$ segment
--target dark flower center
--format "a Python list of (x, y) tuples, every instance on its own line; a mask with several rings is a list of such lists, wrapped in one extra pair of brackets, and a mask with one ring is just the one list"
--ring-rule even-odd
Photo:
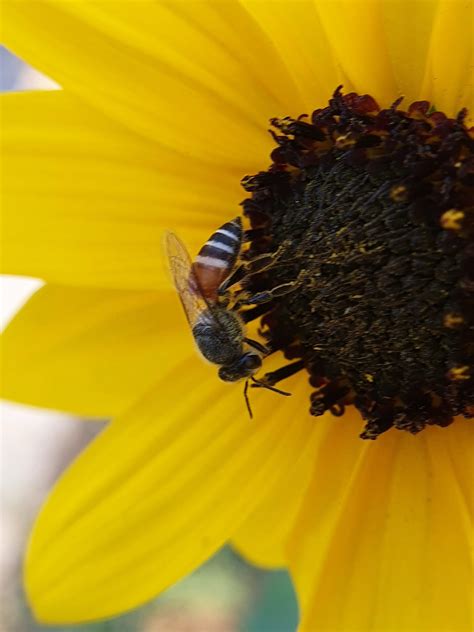
[[(276, 144), (269, 170), (243, 179), (242, 185), (252, 195), (242, 203), (250, 222), (248, 259), (265, 252), (276, 252), (275, 264), (263, 272), (249, 276), (244, 283), (253, 294), (282, 285), (292, 290), (255, 310), (262, 316), (262, 331), (272, 349), (282, 349), (293, 365), (266, 377), (271, 384), (304, 366), (314, 389), (310, 404), (310, 414), (317, 416), (328, 410), (340, 416), (346, 405), (355, 404), (367, 422), (361, 437), (372, 439), (393, 426), (416, 434), (428, 424), (448, 426), (456, 415), (474, 416), (473, 326), (474, 248), (474, 143), (472, 130), (466, 129), (464, 109), (455, 120), (431, 109), (427, 102), (413, 103), (406, 112), (399, 109), (400, 99), (389, 109), (381, 110), (371, 96), (342, 95), (338, 87), (327, 107), (296, 119), (272, 119)], [(250, 311), (243, 316), (249, 321), (254, 316)]]

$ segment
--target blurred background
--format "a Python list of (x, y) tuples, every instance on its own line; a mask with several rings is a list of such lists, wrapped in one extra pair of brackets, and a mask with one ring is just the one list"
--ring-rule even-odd
[[(80, 631), (89, 632), (294, 632), (297, 624), (297, 608), (293, 590), (286, 571), (266, 572), (248, 565), (229, 548), (224, 549), (206, 564), (153, 602), (127, 615), (101, 623), (70, 627), (53, 627), (38, 625), (33, 621), (23, 594), (21, 578), (22, 557), (33, 520), (46, 494), (65, 467), (101, 429), (103, 424), (86, 422), (55, 413), (6, 403), (1, 403), (1, 523), (0, 552), (0, 632)], [(54, 83), (0, 47), (0, 90), (58, 89)], [(0, 276), (1, 328), (5, 326), (29, 296), (42, 285), (38, 280)]]

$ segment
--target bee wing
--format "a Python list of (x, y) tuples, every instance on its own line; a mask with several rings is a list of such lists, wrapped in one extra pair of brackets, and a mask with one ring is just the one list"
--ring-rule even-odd
[(176, 289), (181, 301), (185, 313), (191, 328), (194, 326), (200, 314), (209, 307), (202, 294), (199, 288), (199, 284), (193, 271), (192, 262), (188, 252), (186, 248), (179, 238), (172, 232), (165, 233), (164, 245), (172, 278)]

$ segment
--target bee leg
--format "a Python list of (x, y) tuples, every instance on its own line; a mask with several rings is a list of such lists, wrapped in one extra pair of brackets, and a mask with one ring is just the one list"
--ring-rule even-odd
[(247, 273), (246, 272), (245, 264), (241, 264), (221, 283), (218, 289), (218, 295), (222, 296), (226, 294), (229, 288), (237, 283), (245, 277)]
[(260, 317), (269, 311), (272, 305), (266, 304), (262, 304), (240, 312), (240, 316), (244, 323), (248, 323)]
[(304, 360), (300, 360), (293, 363), (284, 366), (272, 372), (269, 372), (264, 375), (262, 379), (257, 382), (250, 385), (255, 388), (261, 387), (265, 387), (273, 386), (279, 382), (295, 374), (304, 368)]
[(269, 355), (270, 350), (265, 346), (259, 342), (249, 338), (243, 338), (244, 342), (246, 343), (251, 347), (259, 351), (265, 355)]
[(254, 274), (257, 274), (279, 263), (278, 259), (281, 253), (285, 250), (285, 246), (281, 245), (274, 253), (264, 253), (255, 257), (248, 261), (242, 262), (221, 284), (218, 289), (218, 295), (222, 296), (226, 294), (228, 289), (245, 278)]
[(253, 387), (257, 387), (264, 388), (273, 392), (286, 396), (291, 396), (291, 393), (284, 391), (264, 382), (259, 380), (253, 376), (252, 375), (250, 379), (254, 382), (250, 385)]
[(248, 412), (249, 412), (250, 419), (253, 419), (253, 416), (252, 412), (248, 395), (249, 380), (248, 379), (245, 381), (244, 392), (243, 390), (244, 397)]
[(274, 299), (285, 295), (297, 289), (298, 285), (295, 281), (289, 283), (285, 283), (275, 287), (270, 290), (257, 293), (242, 301), (241, 304), (244, 305), (258, 305), (269, 302)]
[(303, 269), (296, 279), (290, 282), (281, 284), (269, 290), (257, 293), (244, 300), (240, 301), (240, 305), (258, 305), (269, 302), (274, 299), (285, 295), (297, 289), (302, 284), (306, 274), (306, 273)]
[(291, 242), (287, 240), (280, 245), (276, 251), (262, 254), (257, 256), (242, 264), (246, 267), (247, 275), (250, 276), (264, 271), (275, 266), (286, 266), (294, 264), (297, 261), (302, 259), (304, 260), (313, 259), (314, 255), (310, 254), (306, 254), (303, 256), (296, 256), (280, 261), (280, 256), (287, 250), (291, 244)]
[(246, 268), (247, 274), (256, 274), (261, 272), (269, 268), (275, 264), (278, 260), (281, 254), (285, 249), (284, 245), (281, 245), (275, 252), (269, 253), (265, 253), (258, 255), (252, 259), (248, 261), (243, 264)]

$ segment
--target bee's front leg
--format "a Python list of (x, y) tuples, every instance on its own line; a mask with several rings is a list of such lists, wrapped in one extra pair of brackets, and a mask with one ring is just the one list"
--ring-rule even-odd
[(297, 289), (304, 281), (306, 274), (304, 270), (302, 270), (296, 279), (290, 282), (281, 284), (269, 290), (259, 292), (241, 301), (241, 305), (258, 305), (269, 302), (274, 299), (285, 295)]
[(225, 296), (228, 292), (229, 288), (236, 284), (240, 281), (246, 276), (245, 265), (241, 264), (222, 282), (218, 288), (218, 296)]
[(266, 356), (267, 356), (271, 353), (270, 349), (259, 342), (252, 339), (246, 337), (244, 340), (249, 346), (259, 351)]
[(275, 265), (284, 249), (283, 244), (275, 252), (269, 253), (264, 253), (255, 257), (248, 261), (241, 262), (231, 274), (221, 284), (218, 289), (218, 294), (223, 295), (227, 292), (229, 288), (243, 280), (246, 277), (251, 275), (260, 273)]
[(245, 299), (241, 303), (241, 305), (258, 305), (269, 302), (278, 297), (283, 296), (291, 292), (297, 288), (297, 284), (293, 280), (293, 282), (286, 283), (279, 285), (275, 287), (270, 290), (259, 292)]
[(255, 388), (268, 386), (272, 386), (295, 374), (304, 368), (304, 360), (299, 360), (295, 362), (284, 366), (274, 371), (266, 373), (262, 378), (250, 385)]

